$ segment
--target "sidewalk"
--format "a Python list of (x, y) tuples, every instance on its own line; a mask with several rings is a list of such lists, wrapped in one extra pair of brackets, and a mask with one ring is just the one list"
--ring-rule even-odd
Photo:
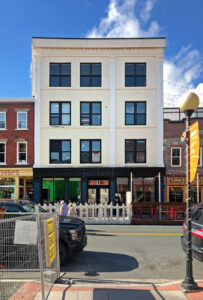
[[(144, 283), (139, 282), (139, 284), (136, 283), (132, 284), (121, 283), (117, 284), (93, 284), (95, 283), (87, 284), (86, 283), (80, 284), (76, 283), (76, 284), (64, 281), (63, 284), (55, 284), (50, 293), (48, 300), (127, 300), (169, 300), (203, 300), (203, 282), (197, 282), (200, 289), (198, 291), (190, 293), (183, 291), (180, 285), (180, 282), (176, 282), (164, 284)], [(37, 284), (25, 283), (23, 286), (24, 299), (31, 300), (42, 300), (41, 293), (37, 287)], [(45, 293), (47, 296), (47, 291)]]

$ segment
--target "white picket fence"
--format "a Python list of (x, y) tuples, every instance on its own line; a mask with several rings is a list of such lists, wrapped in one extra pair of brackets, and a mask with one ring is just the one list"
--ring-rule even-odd
[[(77, 217), (78, 217), (84, 220), (86, 224), (131, 224), (132, 214), (132, 206), (130, 205), (114, 206), (110, 204), (111, 205), (103, 204), (93, 205), (89, 205), (86, 203), (85, 205), (79, 204), (81, 205), (77, 205), (73, 204), (77, 212)], [(57, 210), (58, 206), (58, 204), (45, 204), (42, 206), (40, 206), (50, 212), (53, 212)]]

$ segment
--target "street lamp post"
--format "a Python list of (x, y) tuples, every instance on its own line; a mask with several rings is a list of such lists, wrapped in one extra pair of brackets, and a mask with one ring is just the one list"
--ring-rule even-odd
[(187, 187), (186, 194), (186, 224), (187, 228), (186, 239), (186, 275), (184, 280), (181, 285), (185, 290), (189, 290), (189, 291), (198, 289), (197, 283), (195, 282), (193, 277), (192, 258), (192, 250), (191, 227), (191, 193), (190, 170), (190, 118), (192, 114), (198, 107), (199, 103), (199, 99), (197, 95), (191, 92), (187, 95), (187, 97), (186, 98), (180, 106), (180, 111), (184, 112), (186, 116), (186, 183)]

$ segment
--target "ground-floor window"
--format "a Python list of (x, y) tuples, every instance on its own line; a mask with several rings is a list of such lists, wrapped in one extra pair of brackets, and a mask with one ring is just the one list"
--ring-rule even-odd
[(136, 202), (155, 202), (155, 178), (134, 178), (133, 181), (133, 201)]
[(69, 200), (72, 202), (80, 203), (81, 197), (81, 178), (69, 178)]
[(0, 199), (15, 199), (15, 180), (12, 178), (5, 178), (0, 180)]
[(169, 187), (169, 202), (184, 202), (184, 187)]
[(64, 199), (65, 195), (65, 182), (64, 178), (43, 178), (42, 181), (42, 198), (43, 202), (57, 202)]
[(117, 183), (116, 190), (119, 195), (120, 195), (121, 201), (121, 202), (125, 204), (126, 202), (126, 192), (129, 191), (129, 181), (128, 177), (118, 177), (117, 180), (116, 185)]

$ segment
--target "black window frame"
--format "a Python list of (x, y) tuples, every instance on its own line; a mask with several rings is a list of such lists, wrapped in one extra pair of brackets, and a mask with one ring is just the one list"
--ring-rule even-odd
[[(51, 63), (50, 61), (49, 68), (49, 87), (71, 87), (71, 63)], [(60, 69), (60, 70), (59, 74), (51, 74), (51, 65), (59, 65)], [(70, 74), (60, 74), (62, 73), (61, 70), (62, 65), (69, 65), (70, 67)], [(59, 85), (51, 85), (51, 79), (52, 77), (57, 78), (59, 78)], [(69, 80), (70, 84), (68, 85), (62, 85), (62, 79), (66, 77), (70, 79)]]
[[(64, 102), (58, 101), (50, 101), (50, 105), (49, 110), (50, 111), (49, 116), (50, 116), (49, 121), (49, 125), (52, 126), (71, 126), (71, 102), (69, 101), (62, 101)], [(57, 113), (59, 114), (51, 113), (51, 104), (59, 104), (59, 113)], [(70, 115), (70, 124), (62, 124), (62, 116), (65, 115)], [(64, 104), (69, 104), (70, 106), (70, 113), (62, 113), (62, 105)], [(55, 116), (56, 118), (57, 116), (55, 115), (58, 115), (59, 120), (59, 124), (52, 124), (51, 122), (51, 118)]]
[[(130, 63), (125, 63), (125, 87), (146, 87), (147, 85), (147, 66), (146, 62), (139, 62), (133, 63), (135, 62), (128, 62)], [(138, 74), (136, 69), (137, 65), (142, 65), (144, 64), (145, 66), (145, 72), (144, 76), (143, 74)], [(128, 74), (126, 73), (127, 65), (134, 65), (134, 74)], [(141, 78), (139, 77), (144, 78), (145, 78), (145, 83), (144, 85), (140, 85), (136, 83), (136, 79)], [(128, 77), (129, 78), (134, 79), (134, 83), (133, 85), (129, 85), (127, 82)]]
[[(50, 139), (49, 142), (49, 163), (52, 164), (71, 164), (71, 140), (69, 139), (62, 139), (64, 140), (58, 139)], [(51, 159), (51, 144), (52, 142), (56, 142), (60, 143), (59, 159), (59, 162), (52, 162)], [(70, 161), (68, 162), (62, 162), (62, 153), (65, 152), (69, 152), (70, 154)], [(70, 151), (62, 151), (62, 143), (63, 141), (67, 142), (67, 140), (70, 144)]]
[[(81, 101), (80, 104), (80, 125), (83, 126), (101, 126), (102, 124), (102, 106), (101, 101), (90, 102), (86, 101)], [(100, 117), (100, 124), (97, 125), (93, 124), (92, 123), (93, 115), (99, 115)], [(100, 106), (100, 113), (93, 113), (92, 110), (93, 112), (92, 108), (93, 104), (99, 104)], [(89, 114), (85, 113), (82, 113), (82, 104), (89, 104)], [(82, 121), (82, 116), (84, 115), (89, 115), (89, 122), (90, 120), (89, 124), (83, 124)]]
[[(138, 125), (142, 126), (146, 125), (146, 113), (147, 109), (146, 105), (146, 101), (126, 101), (125, 104), (125, 125), (128, 126)], [(145, 104), (145, 113), (137, 113), (137, 105), (139, 104), (141, 103)], [(134, 105), (134, 113), (127, 113), (127, 112), (126, 108), (128, 103), (130, 103)], [(139, 115), (143, 115), (145, 116), (145, 120), (144, 124), (138, 124), (137, 120), (137, 116)], [(134, 119), (134, 120), (133, 124), (127, 124), (127, 115), (133, 115)]]
[[(147, 143), (146, 139), (125, 139), (125, 163), (128, 164), (141, 164), (146, 163), (146, 157), (147, 157), (146, 153), (146, 149)], [(127, 152), (133, 152), (131, 151), (126, 151), (126, 145), (128, 141), (132, 141), (134, 144), (133, 150), (134, 156), (134, 161), (132, 162), (128, 162), (127, 159)], [(145, 151), (137, 151), (137, 143), (142, 141), (143, 142), (145, 142)], [(144, 161), (136, 161), (136, 156), (137, 152), (144, 152), (145, 156), (144, 154)]]
[[(102, 161), (102, 140), (100, 139), (81, 139), (80, 142), (80, 163), (83, 164), (100, 164)], [(92, 143), (96, 141), (96, 142), (100, 142), (100, 161), (98, 162), (93, 162), (92, 159), (92, 152), (93, 154), (92, 147)], [(81, 146), (83, 141), (88, 141), (89, 143), (89, 151), (81, 151)], [(89, 161), (87, 162), (83, 162), (82, 159), (82, 152), (86, 152), (89, 153)]]
[(0, 152), (0, 156), (3, 156), (4, 157), (4, 161), (2, 163), (0, 160), (0, 164), (5, 164), (6, 162), (6, 143), (4, 142), (0, 142), (0, 146), (2, 143), (4, 146), (4, 152)]
[[(102, 85), (102, 63), (80, 63), (80, 87), (101, 87)], [(83, 74), (82, 76), (81, 72), (82, 74), (81, 70), (83, 65), (89, 65), (90, 67), (90, 74), (85, 75)], [(96, 75), (92, 74), (92, 66), (94, 65), (100, 65), (100, 75)], [(82, 85), (81, 78), (89, 78), (90, 80), (90, 84), (88, 85)], [(96, 77), (100, 78), (100, 85), (93, 85), (93, 78), (97, 78)]]

